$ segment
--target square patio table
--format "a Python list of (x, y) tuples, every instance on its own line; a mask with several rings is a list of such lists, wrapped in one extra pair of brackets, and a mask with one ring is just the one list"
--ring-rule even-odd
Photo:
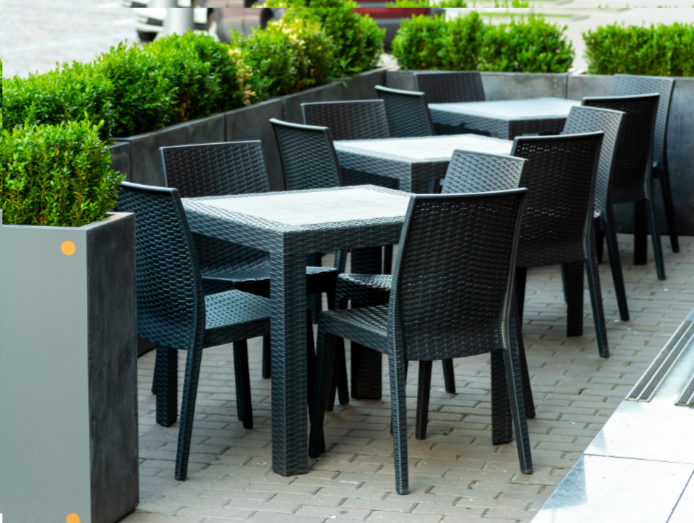
[(428, 104), (433, 121), (439, 134), (454, 134), (473, 131), (487, 133), (492, 137), (511, 140), (524, 134), (557, 134), (561, 132), (572, 107), (581, 105), (580, 101), (549, 97), (532, 99), (436, 104)]
[(341, 167), (359, 173), (365, 173), (398, 180), (400, 190), (416, 193), (428, 193), (430, 181), (444, 178), (454, 150), (461, 149), (477, 152), (507, 155), (511, 153), (513, 142), (472, 134), (429, 137), (336, 141), (335, 147)]
[(398, 242), (411, 194), (374, 186), (351, 186), (319, 190), (182, 199), (183, 204), (192, 232), (264, 250), (270, 254), (271, 275), (272, 417), (273, 471), (283, 476), (308, 473), (307, 433), (306, 282), (306, 254), (333, 251), (350, 248), (390, 245)]

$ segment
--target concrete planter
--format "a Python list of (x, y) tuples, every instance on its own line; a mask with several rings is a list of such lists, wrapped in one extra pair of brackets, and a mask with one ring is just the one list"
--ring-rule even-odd
[(130, 143), (126, 142), (117, 142), (109, 147), (111, 154), (111, 168), (124, 174), (128, 175), (128, 181), (130, 178)]
[[(667, 151), (673, 196), (679, 233), (685, 235), (694, 235), (694, 77), (677, 77), (671, 105), (667, 141)], [(586, 96), (608, 96), (612, 90), (613, 76), (589, 75), (571, 75), (569, 79), (568, 98), (579, 100)], [(633, 204), (623, 204), (615, 206), (615, 216), (619, 232), (633, 232)], [(662, 233), (667, 233), (664, 213), (660, 212)], [(656, 204), (662, 209), (662, 198), (657, 189)]]
[(0, 510), (8, 523), (65, 522), (70, 514), (78, 515), (82, 523), (113, 523), (136, 508), (139, 499), (138, 456), (135, 264), (135, 220), (132, 214), (113, 214), (106, 220), (79, 228), (2, 226), (0, 217), (0, 420)]
[[(566, 98), (569, 74), (515, 73), (482, 72), (481, 74), (487, 100), (491, 101), (530, 98), (549, 97)], [(414, 71), (404, 70), (387, 71), (386, 75), (388, 87), (405, 90), (414, 90)]]
[(294, 123), (303, 123), (303, 117), (301, 108), (301, 104), (306, 103), (344, 100), (346, 89), (340, 82), (334, 82), (325, 85), (282, 97), (284, 108), (284, 120)]
[(376, 85), (386, 86), (386, 73), (389, 69), (387, 66), (362, 73), (353, 77), (342, 79), (337, 81), (346, 85), (344, 96), (344, 100), (348, 101), (377, 99), (377, 95), (375, 89)]

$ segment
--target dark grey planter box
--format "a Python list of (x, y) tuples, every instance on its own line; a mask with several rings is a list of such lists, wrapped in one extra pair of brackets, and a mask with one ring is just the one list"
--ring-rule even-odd
[(386, 73), (390, 68), (384, 67), (365, 72), (353, 77), (337, 80), (335, 81), (346, 86), (344, 94), (344, 100), (350, 101), (374, 99), (378, 98), (375, 89), (376, 85), (386, 86)]
[[(0, 420), (0, 510), (8, 523), (65, 522), (68, 514), (77, 514), (83, 523), (113, 523), (135, 509), (139, 500), (135, 274), (135, 220), (133, 214), (114, 214), (105, 220), (81, 228), (0, 226)], [(72, 242), (76, 248), (71, 256), (64, 253), (65, 242)]]
[(130, 144), (130, 182), (163, 187), (164, 183), (159, 153), (159, 147), (192, 144), (221, 142), (225, 141), (225, 117), (222, 113), (208, 117), (179, 124), (149, 133), (117, 139)]
[(111, 154), (111, 168), (128, 176), (127, 180), (130, 181), (130, 142), (117, 142), (109, 147)]
[(294, 94), (282, 97), (284, 105), (284, 120), (294, 123), (303, 123), (303, 117), (301, 108), (301, 104), (306, 103), (344, 100), (346, 88), (340, 83), (335, 82)]
[[(679, 233), (685, 235), (694, 235), (694, 77), (677, 77), (670, 111), (667, 150), (672, 190)], [(613, 81), (613, 76), (589, 75), (571, 75), (569, 79), (569, 98), (579, 100), (587, 96), (609, 96)], [(633, 204), (622, 204), (615, 207), (615, 215), (618, 232), (633, 232)], [(656, 197), (656, 203), (660, 209), (661, 227), (662, 233), (667, 233), (667, 228), (662, 210), (662, 199), (659, 188)]]
[[(547, 97), (566, 98), (569, 74), (509, 73), (482, 72), (481, 74), (487, 100), (500, 100)], [(388, 87), (405, 90), (414, 90), (414, 71), (404, 70), (387, 71), (386, 75)]]

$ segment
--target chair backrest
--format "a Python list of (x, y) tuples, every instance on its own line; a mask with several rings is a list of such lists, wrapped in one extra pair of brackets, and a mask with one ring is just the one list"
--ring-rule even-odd
[(410, 137), (435, 136), (435, 131), (425, 96), (423, 92), (397, 90), (377, 85), (375, 88), (380, 99), (384, 101), (389, 130), (391, 137)]
[(652, 167), (653, 134), (659, 99), (659, 95), (655, 94), (614, 97), (588, 97), (583, 99), (584, 106), (616, 110), (624, 112), (622, 127), (615, 152), (615, 156), (611, 175), (609, 197), (610, 201), (614, 203), (636, 201), (645, 199), (644, 182)]
[(120, 187), (118, 210), (136, 214), (136, 266), (138, 335), (162, 347), (189, 351), (202, 343), (205, 326), (205, 310), (200, 271), (191, 234), (186, 216), (176, 189), (140, 185), (124, 182)]
[(391, 294), (389, 312), (389, 330), (397, 341), (394, 350), (404, 349), (404, 357), (413, 360), (443, 359), (483, 353), (508, 346), (508, 321), (514, 281), (516, 251), (526, 189), (516, 189), (509, 191), (459, 195), (416, 195), (411, 198), (399, 245), (399, 249), (393, 274), (393, 290)]
[[(257, 141), (248, 141), (167, 147), (159, 148), (166, 187), (176, 187), (181, 198), (232, 195), (269, 192), (270, 188), (261, 142)], [(198, 234), (193, 234), (198, 259), (202, 272), (206, 274), (218, 274), (258, 264), (267, 259), (267, 253), (257, 249)]]
[(343, 101), (308, 103), (301, 104), (304, 124), (309, 125), (329, 127), (332, 140), (382, 139), (390, 137), (385, 105), (382, 100), (367, 100), (363, 101)]
[(425, 92), (428, 103), (447, 103), (466, 102), (485, 101), (486, 99), (480, 73), (476, 71), (461, 71), (444, 72), (439, 71), (435, 72), (418, 72), (414, 74), (415, 91)]
[(660, 96), (654, 134), (654, 161), (666, 165), (667, 159), (667, 132), (671, 101), (675, 85), (675, 80), (668, 78), (615, 74), (611, 95), (619, 96), (658, 93)]
[(593, 218), (595, 183), (603, 138), (603, 132), (550, 136), (516, 137), (511, 155), (528, 159), (519, 185), (529, 190), (522, 226), (518, 254), (518, 267), (545, 266), (578, 261), (584, 258), (584, 241), (589, 241)]
[(474, 152), (463, 150), (455, 150), (449, 164), (443, 184), (442, 194), (459, 193), (474, 193), (509, 190), (518, 188), (526, 160), (509, 156)]
[(266, 192), (270, 191), (268, 176), (260, 141), (248, 141), (165, 147), (159, 148), (166, 187), (177, 187), (180, 198), (211, 196), (231, 195)]
[(624, 114), (623, 112), (589, 107), (572, 107), (562, 134), (579, 134), (592, 132), (603, 131), (604, 135), (601, 151), (595, 191), (594, 214), (601, 214), (606, 207), (611, 174), (615, 156), (614, 154)]
[(335, 187), (343, 185), (341, 171), (329, 129), (324, 127), (302, 125), (271, 119), (271, 123), (278, 143), (283, 169), (285, 190), (304, 190)]

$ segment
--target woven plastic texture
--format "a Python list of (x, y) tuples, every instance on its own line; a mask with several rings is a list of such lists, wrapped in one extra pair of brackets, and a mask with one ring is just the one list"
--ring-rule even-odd
[(341, 172), (332, 142), (331, 135), (327, 127), (303, 126), (279, 121), (275, 119), (270, 119), (272, 124), (279, 148), (284, 174), (285, 189), (289, 191), (336, 187), (343, 185)]
[(485, 101), (486, 99), (481, 77), (479, 71), (467, 71), (463, 72), (420, 72), (414, 73), (415, 90), (426, 93), (427, 103), (447, 103), (466, 102)]
[(367, 100), (365, 101), (349, 101), (306, 103), (302, 104), (304, 124), (308, 125), (328, 127), (330, 131), (330, 135), (333, 140), (377, 139), (390, 137), (386, 115), (386, 108), (383, 100)]
[(377, 95), (384, 101), (389, 130), (392, 137), (410, 137), (431, 136), (435, 134), (434, 127), (424, 93), (399, 90), (376, 86)]
[(474, 193), (507, 190), (518, 188), (526, 160), (509, 156), (477, 153), (457, 150), (453, 153), (443, 184), (442, 193), (446, 194), (459, 193)]
[(594, 214), (598, 216), (603, 212), (607, 204), (608, 192), (611, 172), (615, 157), (614, 153), (618, 141), (621, 124), (624, 114), (620, 112), (598, 109), (590, 107), (572, 107), (562, 134), (578, 134), (603, 131), (604, 137), (601, 149), (595, 192)]
[(653, 158), (656, 163), (666, 163), (667, 139), (667, 132), (670, 108), (675, 81), (668, 78), (617, 74), (615, 77), (611, 94), (617, 96), (635, 95), (656, 93), (660, 95), (656, 120), (653, 147), (654, 151)]

